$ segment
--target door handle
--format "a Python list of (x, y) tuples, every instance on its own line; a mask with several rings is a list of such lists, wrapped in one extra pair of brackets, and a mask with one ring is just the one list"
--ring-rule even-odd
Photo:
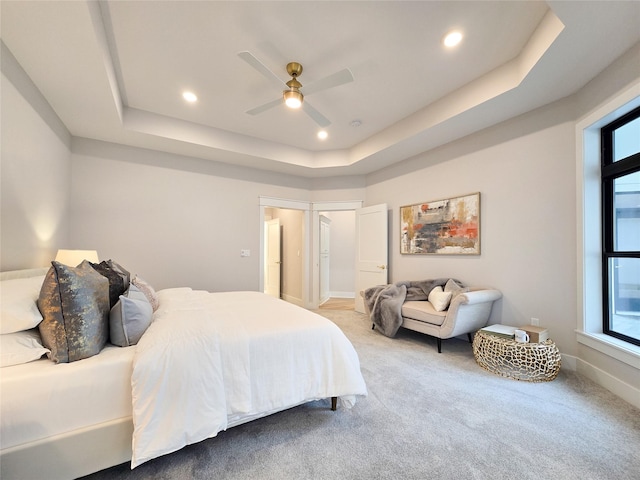
[(386, 265), (378, 265), (377, 268), (384, 270), (386, 269)]

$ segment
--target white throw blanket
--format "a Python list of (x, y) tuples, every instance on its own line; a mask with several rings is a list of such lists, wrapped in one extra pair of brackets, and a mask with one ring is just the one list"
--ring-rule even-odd
[(181, 288), (159, 291), (160, 307), (154, 315), (154, 321), (138, 344), (134, 360), (132, 380), (133, 414), (134, 426), (132, 468), (151, 459), (213, 436), (233, 424), (313, 400), (335, 396), (340, 397), (341, 405), (349, 407), (355, 403), (355, 396), (368, 394), (355, 349), (339, 328), (327, 319), (299, 307), (257, 292), (210, 293)]

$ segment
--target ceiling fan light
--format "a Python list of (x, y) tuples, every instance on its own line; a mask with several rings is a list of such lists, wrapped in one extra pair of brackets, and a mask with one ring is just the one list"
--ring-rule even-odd
[(302, 93), (296, 90), (292, 89), (291, 90), (287, 90), (283, 92), (283, 97), (286, 105), (290, 108), (296, 109), (301, 107), (303, 99)]

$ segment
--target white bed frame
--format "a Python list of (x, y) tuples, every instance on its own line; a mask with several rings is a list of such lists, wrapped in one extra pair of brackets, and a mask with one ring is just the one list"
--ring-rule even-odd
[(131, 440), (133, 432), (133, 424), (131, 416), (121, 419), (104, 423), (2, 450), (0, 454), (0, 475), (2, 479), (36, 479), (67, 480), (77, 478), (116, 465), (130, 461), (132, 456)]

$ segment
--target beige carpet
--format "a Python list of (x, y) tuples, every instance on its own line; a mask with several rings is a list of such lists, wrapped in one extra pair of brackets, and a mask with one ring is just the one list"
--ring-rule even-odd
[(87, 477), (93, 479), (447, 479), (455, 480), (480, 479), (640, 480), (640, 411), (582, 376), (563, 370), (555, 381), (543, 383), (519, 382), (494, 375), (476, 366), (469, 342), (455, 339), (443, 342), (443, 354), (437, 354), (435, 339), (402, 329), (394, 340), (371, 330), (368, 318), (350, 311), (318, 310), (343, 329), (358, 351), (369, 394), (352, 409), (330, 412), (328, 401), (318, 401), (231, 429), (213, 438), (144, 464), (132, 471), (124, 464)]

